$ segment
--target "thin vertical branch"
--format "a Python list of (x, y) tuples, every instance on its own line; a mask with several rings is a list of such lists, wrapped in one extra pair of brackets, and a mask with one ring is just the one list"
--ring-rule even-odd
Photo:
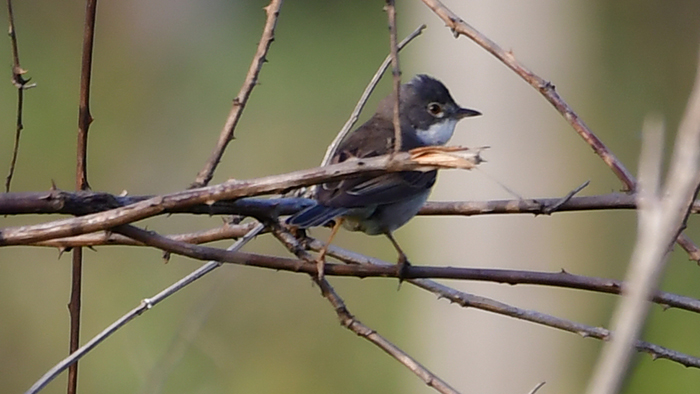
[[(80, 191), (89, 189), (87, 177), (87, 141), (89, 127), (93, 120), (89, 109), (91, 76), (94, 42), (94, 33), (96, 14), (97, 0), (86, 0), (86, 8), (81, 66), (79, 104), (77, 150), (76, 171), (76, 190)], [(82, 248), (78, 247), (73, 250), (72, 257), (72, 278), (70, 300), (68, 305), (70, 316), (70, 353), (75, 352), (80, 346), (80, 324), (82, 288)], [(78, 366), (77, 362), (69, 367), (67, 386), (67, 394), (73, 394), (77, 393)]]
[(97, 0), (87, 0), (82, 52), (79, 106), (76, 178), (76, 190), (86, 190), (90, 188), (87, 179), (87, 147), (88, 129), (93, 120), (89, 109), (90, 95), (91, 73), (93, 54), (94, 32)]
[(21, 68), (20, 64), (18, 48), (11, 0), (7, 0), (8, 18), (9, 27), (8, 34), (10, 38), (13, 56), (12, 77), (12, 83), (18, 90), (17, 114), (16, 121), (16, 129), (12, 157), (8, 174), (5, 183), (5, 191), (9, 193), (11, 182), (14, 172), (18, 155), (21, 132), (23, 129), (23, 104), (24, 90), (36, 86), (35, 84), (28, 84), (30, 79), (24, 79), (23, 75), (28, 71)]
[[(392, 61), (393, 57), (389, 54), (374, 75), (365, 89), (354, 109), (350, 117), (333, 141), (328, 147), (320, 166), (325, 166), (329, 164), (331, 159), (339, 145), (354, 125), (359, 117), (359, 115), (377, 84)], [(402, 49), (422, 32), (427, 26), (423, 24), (417, 28), (408, 36), (398, 44), (398, 52)]]
[[(71, 354), (79, 348), (80, 344), (80, 336), (82, 284), (82, 247), (73, 248), (72, 256), (71, 287), (70, 300), (68, 306), (70, 316), (69, 353)], [(69, 367), (67, 385), (67, 394), (74, 394), (77, 392), (78, 366), (77, 362)]]
[(274, 39), (274, 33), (282, 4), (282, 0), (272, 0), (269, 5), (264, 8), (267, 14), (267, 18), (259, 44), (243, 85), (233, 102), (232, 108), (221, 132), (216, 146), (202, 170), (198, 173), (196, 178), (190, 188), (195, 188), (205, 186), (211, 181), (214, 172), (219, 163), (228, 144), (234, 137), (234, 131), (241, 116), (253, 88), (257, 85), (258, 77), (264, 63), (267, 62), (266, 56), (270, 46)]
[(395, 136), (394, 139), (394, 153), (400, 152), (402, 144), (400, 117), (400, 92), (401, 76), (399, 63), (397, 37), (395, 0), (386, 0), (386, 4), (385, 9), (387, 13), (390, 33), (390, 45), (393, 80), (394, 102), (394, 107), (393, 120)]
[(611, 394), (618, 393), (627, 374), (634, 345), (641, 332), (649, 312), (652, 297), (656, 290), (669, 256), (671, 246), (684, 226), (700, 183), (700, 58), (695, 82), (685, 114), (678, 131), (674, 151), (664, 189), (660, 187), (660, 169), (662, 156), (660, 143), (662, 136), (646, 132), (640, 162), (638, 238), (627, 274), (625, 296), (620, 301), (612, 320), (612, 329), (615, 333), (610, 343), (605, 345), (587, 393), (596, 394)]

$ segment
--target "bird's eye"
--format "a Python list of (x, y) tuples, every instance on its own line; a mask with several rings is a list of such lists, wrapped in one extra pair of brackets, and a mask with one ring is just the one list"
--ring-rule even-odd
[(439, 118), (443, 116), (444, 114), (443, 107), (439, 104), (435, 102), (431, 103), (427, 106), (428, 112), (434, 116)]

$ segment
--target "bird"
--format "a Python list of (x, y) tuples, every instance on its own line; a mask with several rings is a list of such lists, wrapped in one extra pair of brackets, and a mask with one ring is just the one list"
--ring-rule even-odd
[[(315, 204), (289, 217), (286, 221), (288, 225), (302, 229), (326, 225), (335, 221), (329, 240), (319, 254), (319, 278), (322, 274), (326, 250), (341, 225), (351, 231), (361, 231), (369, 235), (386, 235), (398, 253), (398, 275), (401, 282), (409, 264), (407, 257), (393, 236), (393, 232), (405, 224), (416, 215), (426, 201), (437, 178), (437, 170), (425, 171), (411, 171), (389, 172), (379, 175), (363, 175), (321, 184), (316, 189), (314, 197)], [(426, 74), (419, 74), (399, 88), (399, 112), (401, 140), (400, 151), (405, 152), (420, 147), (445, 145), (453, 135), (456, 124), (464, 118), (482, 115), (479, 111), (460, 107), (442, 82)], [(361, 159), (394, 153), (395, 128), (393, 123), (395, 95), (391, 94), (381, 100), (373, 116), (361, 126), (350, 133), (342, 140), (331, 159), (330, 164), (341, 163), (352, 158)]]

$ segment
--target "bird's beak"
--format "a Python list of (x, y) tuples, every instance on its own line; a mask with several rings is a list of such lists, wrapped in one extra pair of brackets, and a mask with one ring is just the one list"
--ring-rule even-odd
[(482, 115), (481, 112), (475, 110), (464, 108), (458, 107), (457, 111), (456, 112), (456, 118), (459, 119), (476, 116)]

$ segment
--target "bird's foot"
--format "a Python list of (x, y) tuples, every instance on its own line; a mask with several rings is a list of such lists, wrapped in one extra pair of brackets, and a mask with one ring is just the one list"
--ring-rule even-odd
[(400, 254), (397, 263), (396, 267), (397, 271), (397, 276), (399, 280), (398, 290), (400, 290), (402, 282), (406, 279), (409, 270), (411, 265), (407, 258), (404, 254)]

